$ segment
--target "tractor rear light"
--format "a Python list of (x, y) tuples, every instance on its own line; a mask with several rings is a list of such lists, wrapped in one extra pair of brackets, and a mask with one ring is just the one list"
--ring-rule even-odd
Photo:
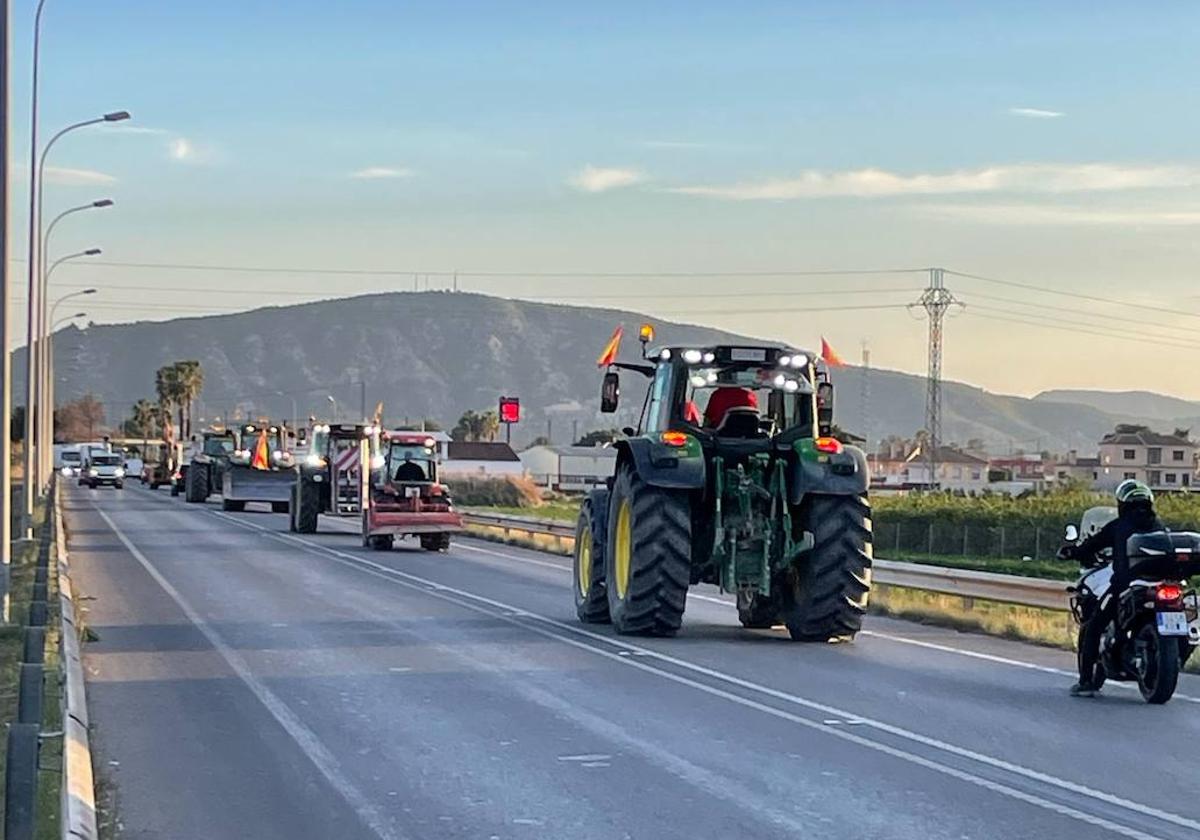
[(1156, 591), (1155, 597), (1158, 603), (1164, 605), (1171, 605), (1176, 604), (1182, 601), (1183, 593), (1183, 589), (1180, 585), (1171, 583), (1159, 585)]
[(817, 437), (814, 442), (814, 448), (819, 452), (827, 454), (840, 454), (843, 450), (843, 446), (841, 442), (834, 438), (830, 437)]
[(660, 441), (665, 445), (678, 448), (686, 446), (689, 438), (686, 433), (678, 431), (665, 431), (660, 434)]

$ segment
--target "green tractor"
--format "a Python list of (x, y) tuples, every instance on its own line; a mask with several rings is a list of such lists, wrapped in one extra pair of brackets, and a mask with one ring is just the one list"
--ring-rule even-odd
[(843, 641), (852, 639), (861, 627), (871, 585), (872, 536), (867, 463), (863, 452), (832, 437), (833, 390), (828, 375), (808, 352), (774, 345), (730, 345), (645, 349), (653, 331), (643, 327), (643, 364), (616, 363), (614, 345), (605, 353), (601, 411), (617, 411), (621, 370), (650, 378), (637, 429), (625, 428), (612, 480), (585, 498), (577, 525), (574, 560), (574, 592), (578, 618), (589, 623), (611, 622), (619, 634), (672, 636), (681, 626), (689, 584), (709, 583), (735, 594), (740, 621), (746, 628), (767, 628), (783, 624), (793, 640)]
[(228, 430), (210, 429), (192, 437), (192, 451), (190, 455), (190, 461), (181, 467), (182, 479), (186, 501), (190, 503), (202, 503), (223, 485), (223, 473), (230, 456), (237, 449), (234, 431)]
[(339, 516), (357, 516), (361, 514), (362, 463), (378, 451), (380, 429), (376, 426), (365, 423), (324, 423), (313, 420), (306, 436), (308, 447), (307, 456), (300, 460), (291, 495), (289, 527), (292, 532), (316, 533), (320, 514)]

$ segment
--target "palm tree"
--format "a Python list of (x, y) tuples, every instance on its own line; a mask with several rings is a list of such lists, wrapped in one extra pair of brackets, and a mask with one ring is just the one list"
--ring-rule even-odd
[(489, 410), (478, 415), (479, 426), (477, 436), (478, 440), (494, 441), (499, 433), (500, 425), (498, 413), (494, 410)]
[(182, 436), (186, 438), (190, 437), (192, 424), (192, 404), (202, 391), (204, 380), (204, 375), (200, 362), (195, 360), (177, 362), (175, 366), (179, 392), (179, 397), (186, 413), (186, 431), (181, 430)]
[(132, 406), (130, 426), (143, 437), (143, 458), (148, 447), (148, 438), (153, 431), (160, 415), (160, 408), (152, 400), (140, 399)]
[(180, 437), (184, 436), (184, 410), (178, 364), (161, 366), (156, 373), (156, 391), (161, 407), (168, 418), (172, 409), (178, 409)]

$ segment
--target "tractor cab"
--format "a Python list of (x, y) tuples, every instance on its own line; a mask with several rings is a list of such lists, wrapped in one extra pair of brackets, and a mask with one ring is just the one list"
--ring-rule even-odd
[(389, 487), (409, 498), (439, 496), (445, 491), (438, 482), (438, 451), (436, 441), (423, 432), (394, 431), (383, 434), (378, 454), (373, 463), (373, 485), (377, 487)]
[(284, 425), (246, 423), (238, 427), (236, 435), (236, 447), (229, 456), (231, 463), (241, 466), (248, 466), (257, 470), (286, 470), (294, 467), (294, 458), (291, 452), (288, 430)]
[(224, 460), (229, 458), (237, 448), (237, 440), (234, 431), (226, 429), (221, 430), (211, 429), (203, 431), (198, 437), (193, 437), (193, 457), (202, 456), (209, 459), (218, 460)]

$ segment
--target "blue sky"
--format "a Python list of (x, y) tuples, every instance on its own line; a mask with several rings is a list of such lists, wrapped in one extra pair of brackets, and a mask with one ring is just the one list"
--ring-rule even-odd
[[(64, 222), (54, 252), (101, 245), (108, 261), (462, 272), (467, 289), (551, 299), (603, 292), (632, 307), (811, 345), (824, 333), (850, 357), (869, 339), (877, 365), (920, 371), (924, 363), (924, 325), (903, 310), (740, 313), (725, 299), (684, 299), (689, 293), (779, 292), (743, 308), (791, 309), (908, 301), (920, 277), (676, 279), (660, 281), (671, 297), (651, 301), (646, 280), (479, 278), (469, 272), (790, 271), (939, 265), (1030, 285), (1200, 312), (1195, 284), (1200, 218), (1197, 88), (1200, 10), (1192, 4), (1042, 3), (496, 3), (318, 2), (94, 3), (48, 0), (44, 44), (43, 131), (118, 107), (136, 116), (127, 126), (74, 134), (54, 151), (55, 181), (47, 191), (47, 212), (108, 195), (118, 206)], [(947, 373), (991, 388), (1026, 393), (1053, 386), (1152, 387), (1193, 397), (1191, 317), (1135, 309), (1142, 324), (1129, 327), (1116, 307), (959, 278), (951, 283), (969, 307), (948, 329)], [(59, 293), (90, 283), (103, 290), (88, 302), (96, 321), (125, 320), (412, 286), (412, 278), (263, 275), (80, 266), (56, 274)], [(24, 149), (30, 6), (16, 8), (14, 143)], [(1110, 321), (1130, 332), (1120, 341), (1102, 334)], [(831, 296), (835, 288), (898, 291)], [(1084, 323), (1100, 335), (1051, 328)], [(1146, 343), (1150, 334), (1171, 336), (1168, 346)]]

